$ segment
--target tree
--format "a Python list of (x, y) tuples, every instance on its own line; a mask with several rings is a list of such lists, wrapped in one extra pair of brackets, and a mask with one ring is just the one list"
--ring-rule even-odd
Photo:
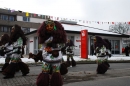
[(128, 33), (130, 30), (130, 25), (128, 24), (122, 23), (118, 23), (114, 25), (110, 25), (109, 27), (109, 31), (110, 31), (122, 34), (128, 34)]

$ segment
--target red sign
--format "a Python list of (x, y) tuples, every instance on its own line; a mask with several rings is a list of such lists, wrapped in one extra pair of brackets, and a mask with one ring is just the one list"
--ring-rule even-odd
[(81, 30), (81, 58), (87, 59), (88, 57), (88, 31), (86, 30)]

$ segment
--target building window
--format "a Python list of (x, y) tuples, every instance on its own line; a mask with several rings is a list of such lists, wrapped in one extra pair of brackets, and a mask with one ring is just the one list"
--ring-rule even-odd
[(7, 26), (0, 26), (0, 32), (10, 32), (11, 31), (11, 27)]
[(12, 21), (14, 21), (14, 16), (9, 16), (9, 20)]
[(15, 21), (15, 16), (11, 15), (0, 14), (0, 19), (3, 20)]
[(23, 28), (22, 29), (25, 34), (30, 32), (30, 28), (21, 27)]
[(8, 15), (1, 15), (1, 19), (4, 20), (8, 20)]
[(29, 22), (30, 20), (30, 18), (28, 17), (23, 17), (23, 21)]
[(4, 31), (4, 32), (8, 32), (8, 31), (7, 27), (3, 27)]
[(2, 26), (0, 28), (0, 32), (4, 32), (4, 30)]

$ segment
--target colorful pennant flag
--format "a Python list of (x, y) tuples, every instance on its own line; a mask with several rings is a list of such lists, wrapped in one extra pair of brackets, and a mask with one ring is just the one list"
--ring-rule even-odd
[(29, 15), (29, 13), (27, 11), (26, 14), (27, 18)]
[(114, 24), (114, 22), (111, 23)]
[(36, 15), (38, 14), (34, 14), (34, 17), (38, 16)]
[(11, 13), (15, 11), (16, 10), (11, 10)]
[[(130, 21), (122, 22), (111, 22), (107, 21), (107, 22), (98, 21), (94, 21), (82, 20), (71, 19), (65, 18), (56, 17), (47, 15), (34, 14), (33, 12), (33, 14), (28, 12), (26, 12), (26, 17), (30, 16), (33, 17), (42, 17), (40, 18), (45, 19), (58, 20), (64, 20), (75, 21), (89, 24), (95, 23), (98, 24), (112, 24), (121, 23), (130, 24)], [(15, 12), (14, 8), (12, 11), (10, 8), (5, 8), (7, 7), (3, 8), (7, 10), (7, 11), (13, 13), (11, 12)], [(20, 10), (19, 10), (16, 12), (22, 13), (24, 13)]]

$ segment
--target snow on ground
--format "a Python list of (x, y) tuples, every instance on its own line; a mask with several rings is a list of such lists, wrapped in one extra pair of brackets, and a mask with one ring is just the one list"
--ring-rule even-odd
[[(130, 56), (120, 55), (114, 55), (110, 58), (107, 59), (109, 60), (113, 60), (118, 61), (122, 60), (120, 61), (126, 60), (130, 60)], [(84, 59), (79, 56), (74, 56), (75, 61), (86, 61), (84, 60), (91, 61), (95, 61), (97, 58), (95, 55), (93, 56), (88, 55), (88, 59)], [(25, 58), (22, 58), (22, 61), (26, 63), (34, 63), (34, 61), (35, 60), (31, 59), (26, 58), (29, 57), (26, 55), (24, 56)], [(5, 58), (0, 58), (0, 64), (4, 64), (5, 62)], [(67, 57), (65, 56), (63, 56), (65, 62), (67, 59)]]

